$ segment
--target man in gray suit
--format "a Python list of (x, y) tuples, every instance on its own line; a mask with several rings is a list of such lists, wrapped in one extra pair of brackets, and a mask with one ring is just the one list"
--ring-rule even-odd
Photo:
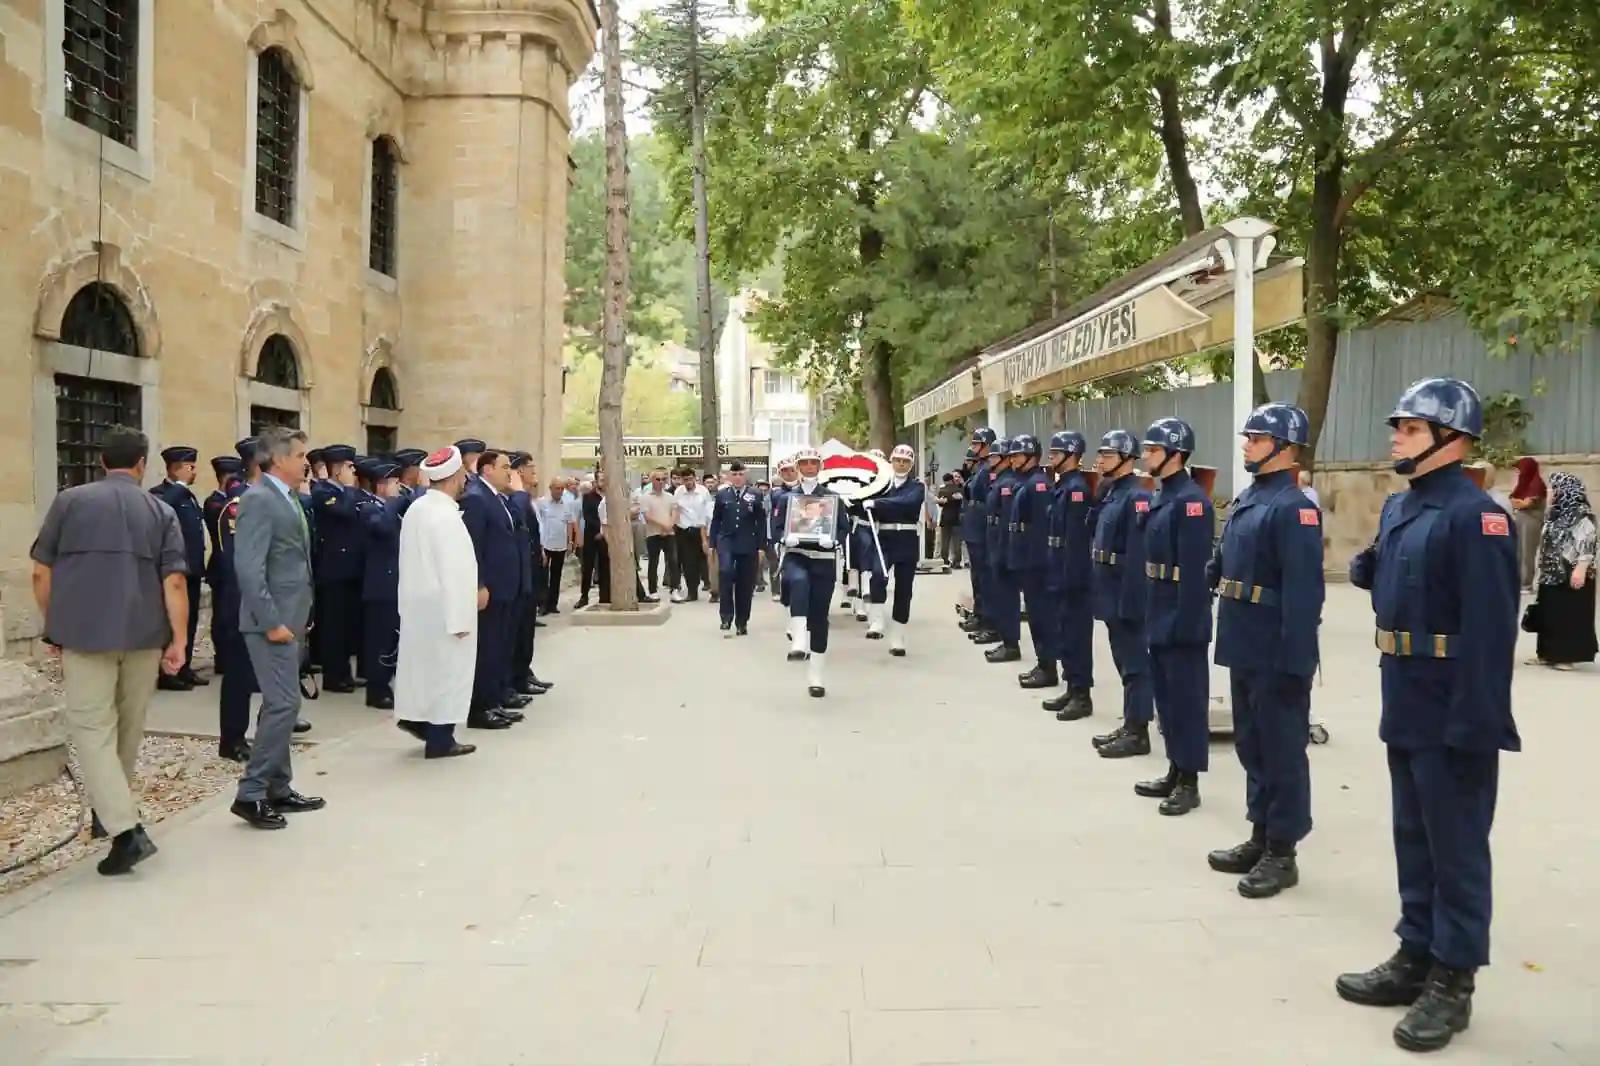
[(303, 796), (292, 789), (291, 741), (301, 702), (299, 682), (301, 651), (313, 602), (310, 533), (295, 490), (307, 474), (306, 435), (300, 431), (271, 426), (260, 434), (262, 479), (241, 497), (234, 543), (234, 566), (240, 599), (239, 627), (263, 697), (255, 739), (231, 812), (258, 829), (282, 829), (288, 824), (283, 814), (319, 810), (326, 804), (322, 798)]

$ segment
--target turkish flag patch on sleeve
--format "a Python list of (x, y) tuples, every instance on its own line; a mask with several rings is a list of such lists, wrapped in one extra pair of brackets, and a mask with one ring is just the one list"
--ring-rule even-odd
[(1148, 512), (1149, 508), (1149, 502), (1146, 500), (1137, 500), (1135, 503), (1135, 511), (1141, 513)]
[(1072, 502), (1084, 502), (1084, 493), (1081, 491), (1074, 491), (1071, 495)]
[(1186, 515), (1190, 517), (1201, 517), (1204, 513), (1204, 507), (1203, 502), (1193, 501), (1186, 504)]
[(1002, 487), (1001, 492), (1002, 497), (1011, 495), (1011, 487)]
[(1043, 492), (1048, 490), (1049, 487), (1047, 483), (1043, 481), (1035, 482), (1035, 490)]
[(1509, 519), (1504, 513), (1481, 513), (1481, 520), (1482, 534), (1488, 536), (1510, 536)]
[(1305, 526), (1318, 526), (1320, 522), (1319, 512), (1313, 508), (1307, 508), (1305, 509), (1299, 509), (1299, 519), (1301, 524)]

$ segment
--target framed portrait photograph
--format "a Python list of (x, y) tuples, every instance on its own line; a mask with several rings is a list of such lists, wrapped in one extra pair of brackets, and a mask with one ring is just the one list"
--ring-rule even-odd
[(794, 536), (803, 544), (814, 544), (827, 537), (836, 543), (838, 539), (840, 498), (833, 495), (792, 495), (787, 499), (785, 521), (785, 534)]

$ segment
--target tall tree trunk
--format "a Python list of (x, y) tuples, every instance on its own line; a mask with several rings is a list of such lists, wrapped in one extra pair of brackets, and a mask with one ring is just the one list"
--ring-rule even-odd
[(1314, 179), (1311, 207), (1312, 216), (1306, 256), (1306, 314), (1307, 352), (1302, 372), (1297, 403), (1307, 414), (1310, 424), (1309, 446), (1302, 450), (1301, 464), (1308, 470), (1314, 467), (1316, 450), (1328, 407), (1333, 377), (1339, 328), (1333, 314), (1339, 298), (1339, 265), (1341, 236), (1336, 215), (1342, 189), (1342, 168), (1336, 168), (1317, 173)]
[(612, 610), (636, 610), (637, 563), (634, 554), (624, 450), (623, 406), (625, 379), (629, 360), (627, 331), (630, 296), (629, 189), (618, 0), (600, 0), (602, 39), (606, 177), (606, 256), (604, 286), (602, 370), (598, 401), (598, 418), (601, 446), (601, 464), (607, 513), (606, 536), (609, 553)]
[[(862, 349), (862, 386), (868, 422), (868, 447), (882, 449), (886, 454), (894, 447), (899, 418), (894, 406), (891, 368), (893, 345), (879, 338)], [(858, 233), (858, 257), (865, 271), (870, 274), (882, 259), (885, 240), (883, 233), (870, 223), (862, 223)], [(857, 203), (869, 217), (876, 204), (876, 179), (868, 177), (858, 182)], [(874, 306), (869, 302), (861, 310), (861, 325), (864, 336), (870, 324)], [(871, 148), (871, 136), (864, 133), (857, 136), (858, 147), (864, 152)]]
[(719, 468), (718, 434), (720, 430), (715, 355), (718, 331), (714, 330), (709, 245), (709, 214), (705, 141), (705, 115), (699, 51), (699, 0), (688, 0), (688, 56), (687, 73), (692, 141), (692, 193), (694, 205), (697, 305), (697, 329), (701, 407), (701, 435), (703, 471), (714, 472)]

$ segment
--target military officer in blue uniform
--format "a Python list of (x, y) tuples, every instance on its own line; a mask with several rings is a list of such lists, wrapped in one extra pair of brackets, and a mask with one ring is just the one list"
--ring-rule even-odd
[(227, 667), (218, 627), (219, 612), (216, 605), (219, 593), (217, 573), (218, 563), (219, 527), (222, 511), (229, 499), (228, 488), (239, 475), (243, 465), (236, 455), (215, 456), (210, 463), (219, 486), (202, 502), (202, 514), (210, 546), (205, 572), (205, 579), (212, 592), (212, 610), (210, 632), (213, 654), (213, 674), (222, 675)]
[(736, 460), (729, 465), (728, 483), (720, 488), (715, 496), (707, 537), (715, 547), (719, 568), (719, 601), (720, 629), (726, 633), (732, 629), (738, 636), (746, 636), (760, 558), (760, 551), (767, 527), (767, 516), (763, 501), (753, 488), (745, 484), (746, 472), (743, 462)]
[(966, 549), (972, 592), (973, 609), (970, 616), (960, 626), (970, 635), (992, 630), (989, 619), (987, 555), (986, 551), (987, 499), (993, 475), (988, 458), (997, 439), (994, 429), (983, 427), (972, 432), (968, 455), (972, 465), (968, 472), (965, 489), (965, 503), (962, 509), (960, 533)]
[(1000, 645), (985, 652), (985, 659), (993, 664), (1020, 661), (1021, 605), (1020, 590), (1007, 564), (1007, 542), (1009, 538), (1010, 511), (1013, 505), (1020, 454), (1015, 439), (1004, 438), (997, 442), (992, 453), (991, 482), (986, 501), (986, 535), (984, 548), (988, 572), (991, 631), (973, 633), (970, 638), (976, 643)]
[(1490, 832), (1497, 800), (1499, 753), (1522, 748), (1511, 707), (1511, 685), (1518, 620), (1519, 584), (1515, 530), (1508, 514), (1467, 476), (1462, 465), (1485, 426), (1480, 398), (1467, 382), (1429, 377), (1405, 390), (1390, 416), (1394, 470), (1409, 480), (1409, 488), (1385, 501), (1375, 542), (1351, 561), (1350, 580), (1370, 593), (1376, 617), (1382, 700), (1379, 737), (1387, 747), (1400, 904), (1399, 951), (1375, 969), (1339, 976), (1335, 990), (1346, 1000), (1372, 1006), (1410, 1006), (1392, 1034), (1400, 1047), (1418, 1052), (1442, 1048), (1470, 1022), (1476, 970), (1488, 964), (1492, 895)]
[(1063, 693), (1042, 702), (1045, 710), (1054, 712), (1059, 721), (1078, 720), (1092, 715), (1093, 655), (1093, 608), (1091, 596), (1094, 493), (1080, 465), (1088, 444), (1081, 433), (1067, 429), (1053, 434), (1049, 443), (1050, 466), (1056, 478), (1049, 506), (1045, 606), (1055, 608), (1052, 660), (1059, 663), (1067, 686)]
[[(867, 638), (879, 640), (888, 635), (890, 655), (904, 656), (906, 651), (905, 627), (908, 622), (920, 549), (921, 518), (926, 490), (922, 482), (911, 475), (915, 464), (915, 451), (909, 444), (895, 446), (890, 456), (892, 475), (889, 486), (882, 495), (862, 502), (862, 507), (876, 524), (877, 541), (873, 551), (870, 577)], [(892, 574), (894, 587), (893, 604), (888, 604), (888, 583)]]
[(1212, 599), (1206, 576), (1214, 537), (1214, 511), (1208, 495), (1191, 477), (1186, 465), (1196, 446), (1194, 431), (1184, 420), (1169, 417), (1156, 420), (1147, 430), (1143, 444), (1143, 466), (1160, 483), (1144, 522), (1145, 571), (1147, 578), (1146, 623), (1156, 708), (1168, 759), (1168, 770), (1162, 777), (1134, 785), (1136, 794), (1161, 799), (1160, 813), (1178, 817), (1200, 806), (1198, 775), (1209, 768), (1209, 652), (1213, 624)]
[(193, 649), (201, 603), (201, 590), (206, 565), (206, 533), (204, 515), (191, 487), (196, 477), (197, 448), (175, 445), (161, 452), (167, 474), (162, 483), (149, 491), (176, 512), (184, 543), (189, 601), (184, 666), (174, 675), (160, 674), (157, 687), (164, 690), (187, 691), (210, 683), (195, 674), (192, 668)]
[(398, 597), (399, 540), (401, 523), (397, 481), (399, 463), (369, 459), (360, 473), (377, 491), (365, 493), (357, 505), (363, 536), (361, 599), (362, 603), (366, 693), (365, 704), (376, 709), (393, 709), (392, 683), (396, 665), (399, 626)]
[(1049, 559), (1049, 509), (1051, 485), (1041, 461), (1043, 454), (1040, 440), (1029, 433), (1017, 437), (1013, 443), (1014, 465), (1011, 501), (1006, 515), (1004, 539), (1004, 579), (1020, 594), (1017, 626), (1020, 640), (1020, 603), (1025, 602), (1036, 663), (1032, 669), (1019, 675), (1019, 683), (1024, 690), (1052, 687), (1059, 682), (1054, 657), (1056, 642), (1054, 632), (1055, 612), (1053, 604), (1047, 604), (1047, 570)]
[(1146, 586), (1142, 524), (1150, 509), (1150, 499), (1133, 467), (1137, 439), (1128, 431), (1117, 429), (1104, 434), (1098, 447), (1096, 465), (1101, 478), (1091, 549), (1091, 599), (1094, 616), (1105, 624), (1113, 662), (1123, 686), (1123, 710), (1121, 723), (1109, 733), (1093, 737), (1093, 744), (1103, 758), (1118, 759), (1150, 754), (1149, 725), (1154, 716), (1153, 690), (1146, 625)]
[(400, 466), (399, 480), (400, 484), (396, 494), (397, 508), (402, 516), (412, 501), (425, 494), (426, 486), (420, 483), (420, 467), (427, 454), (424, 450), (411, 448), (397, 450), (392, 457), (393, 461)]
[(234, 570), (233, 555), (240, 496), (260, 479), (260, 451), (258, 439), (251, 437), (236, 443), (242, 473), (228, 486), (228, 498), (219, 514), (217, 551), (214, 560), (213, 610), (218, 658), (228, 664), (219, 686), (219, 757), (241, 763), (248, 763), (250, 752), (247, 736), (249, 730), (251, 697), (259, 688), (239, 627), (240, 596)]
[(1219, 599), (1215, 662), (1229, 669), (1235, 748), (1246, 775), (1246, 813), (1252, 836), (1242, 844), (1208, 854), (1211, 869), (1242, 876), (1237, 890), (1247, 898), (1267, 898), (1299, 883), (1295, 846), (1311, 831), (1309, 743), (1311, 690), (1318, 663), (1318, 631), (1325, 594), (1321, 513), (1298, 487), (1294, 466), (1310, 435), (1306, 412), (1288, 403), (1267, 403), (1251, 413), (1241, 429), (1245, 468), (1255, 477), (1234, 501), (1207, 579)]
[(306, 454), (309, 478), (313, 483), (329, 479), (328, 462), (324, 453), (324, 449), (318, 448), (310, 448)]
[(363, 535), (359, 506), (365, 495), (357, 486), (356, 451), (350, 445), (336, 444), (321, 449), (330, 473), (329, 479), (313, 483), (312, 508), (316, 520), (318, 547), (315, 572), (317, 616), (325, 691), (347, 694), (356, 691), (350, 661), (356, 653), (363, 572)]
[[(791, 645), (787, 658), (791, 661), (806, 660), (808, 692), (814, 698), (825, 696), (824, 667), (829, 635), (829, 610), (838, 574), (837, 550), (839, 529), (808, 540), (786, 531), (783, 575), (790, 612), (789, 634)], [(819, 450), (808, 446), (797, 450), (794, 457), (799, 480), (786, 501), (786, 508), (801, 506), (806, 496), (837, 496), (820, 481), (822, 459)], [(843, 524), (845, 517), (841, 499), (838, 509), (838, 520)]]

